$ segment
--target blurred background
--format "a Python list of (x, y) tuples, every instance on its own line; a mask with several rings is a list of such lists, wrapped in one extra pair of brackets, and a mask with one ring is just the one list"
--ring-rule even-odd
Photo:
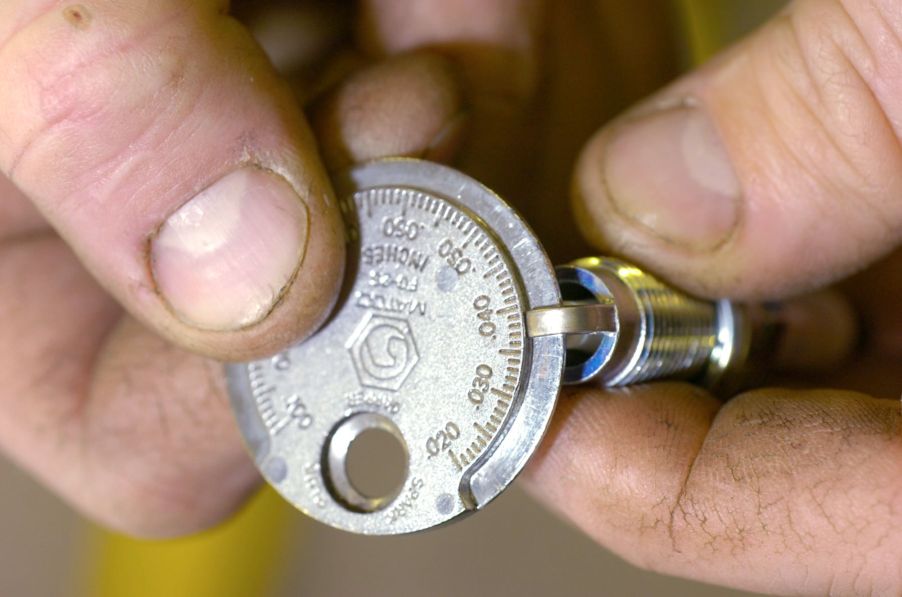
[[(751, 594), (670, 578), (637, 569), (603, 549), (543, 509), (514, 487), (482, 514), (438, 531), (401, 538), (365, 538), (336, 531), (307, 519), (266, 489), (237, 517), (224, 526), (197, 537), (172, 542), (141, 542), (113, 535), (92, 526), (10, 464), (0, 458), (0, 597), (202, 597), (380, 595), (406, 596), (483, 595), (617, 595), (726, 596)], [(778, 0), (679, 0), (687, 29), (686, 63), (699, 62), (773, 13), (783, 3)]]

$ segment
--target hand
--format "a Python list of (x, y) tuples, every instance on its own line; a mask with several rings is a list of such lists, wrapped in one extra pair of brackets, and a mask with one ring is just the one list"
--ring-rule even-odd
[[(739, 395), (724, 405), (689, 385), (657, 384), (620, 392), (577, 390), (563, 397), (556, 425), (528, 477), (532, 491), (596, 539), (634, 563), (659, 571), (757, 591), (797, 594), (898, 594), (902, 589), (902, 430), (899, 395), (902, 385), (902, 255), (897, 251), (902, 235), (899, 77), (902, 73), (898, 2), (795, 2), (766, 26), (698, 71), (672, 84), (596, 134), (581, 153), (574, 180), (578, 221), (596, 248), (625, 255), (696, 294), (744, 299), (780, 299), (831, 283), (871, 266), (845, 287), (864, 319), (869, 343), (859, 358), (845, 367), (797, 378), (792, 382), (869, 391), (764, 389)], [(843, 326), (842, 320), (820, 313), (821, 336)]]
[[(242, 358), (270, 352), (310, 331), (327, 310), (338, 275), (341, 250), (327, 188), (295, 107), (239, 27), (208, 4), (163, 2), (157, 28), (121, 15), (111, 29), (101, 19), (111, 9), (93, 6), (88, 22), (57, 5), (40, 7), (83, 35), (73, 48), (122, 60), (58, 63), (67, 37), (30, 14), (38, 9), (18, 1), (0, 11), (0, 67), (0, 167), (29, 195), (3, 202), (0, 304), (15, 304), (14, 325), (0, 329), (0, 379), (5, 379), (0, 399), (0, 445), (88, 512), (130, 532), (159, 535), (191, 531), (227, 515), (257, 482), (240, 448), (215, 368), (173, 344), (218, 357)], [(738, 586), (785, 592), (893, 592), (902, 584), (898, 563), (900, 428), (899, 404), (844, 392), (763, 391), (736, 398), (725, 407), (689, 386), (658, 383), (624, 393), (584, 390), (563, 399), (558, 423), (527, 480), (534, 491), (606, 545), (647, 568)], [(777, 24), (663, 94), (665, 106), (692, 96), (728, 157), (695, 153), (702, 182), (730, 196), (740, 218), (717, 206), (686, 243), (654, 215), (656, 192), (643, 196), (637, 181), (661, 184), (636, 158), (609, 160), (630, 151), (626, 124), (606, 129), (586, 148), (577, 171), (581, 223), (599, 250), (615, 250), (700, 295), (772, 299), (828, 283), (875, 261), (898, 245), (901, 215), (894, 197), (895, 136), (889, 92), (897, 48), (894, 34), (857, 36), (869, 14), (862, 3), (810, 2), (794, 5)], [(358, 72), (326, 97), (307, 87), (323, 156), (333, 165), (397, 153), (447, 159), (459, 148), (458, 164), (519, 204), (558, 259), (587, 251), (572, 235), (560, 235), (569, 212), (561, 185), (585, 135), (628, 99), (649, 91), (673, 64), (658, 53), (668, 47), (658, 3), (551, 4), (547, 15), (536, 1), (419, 2), (417, 6), (364, 2), (356, 31), (367, 59), (428, 47), (452, 62), (430, 55), (397, 58)], [(233, 315), (261, 302), (254, 289), (230, 302), (217, 281), (197, 282), (193, 260), (180, 261), (187, 285), (165, 288), (145, 239), (162, 237), (166, 218), (248, 154), (279, 174), (307, 204), (307, 253), (287, 289), (261, 321), (230, 331), (210, 331), (210, 313)], [(868, 358), (845, 371), (846, 383), (898, 394), (899, 317), (892, 298), (900, 296), (900, 264), (892, 257), (851, 286), (872, 331)], [(686, 214), (697, 203), (691, 177), (676, 167), (664, 171), (669, 195)], [(823, 221), (855, 238), (856, 243), (821, 239), (810, 230)], [(84, 273), (84, 262), (140, 323), (120, 316), (117, 305)], [(608, 211), (618, 176), (631, 196)], [(873, 61), (857, 79), (843, 56)], [(53, 236), (31, 206), (35, 204), (78, 256)], [(665, 133), (652, 131), (639, 148), (663, 146)], [(29, 134), (42, 140), (16, 152), (6, 149)], [(618, 37), (631, 41), (612, 56), (604, 45)], [(829, 109), (821, 117), (801, 101), (820, 101)], [(782, 224), (791, 234), (773, 234), (759, 222)], [(711, 241), (719, 221), (729, 241)], [(162, 43), (173, 60), (154, 63)], [(97, 78), (65, 77), (83, 68)], [(894, 21), (867, 20), (869, 28)], [(775, 69), (767, 53), (781, 57)]]
[[(343, 227), (325, 168), (296, 98), (309, 98), (349, 61), (341, 48), (343, 28), (318, 26), (335, 11), (327, 4), (301, 16), (300, 25), (316, 23), (315, 32), (281, 55), (291, 69), (293, 87), (277, 74), (246, 28), (224, 12), (221, 1), (88, 2), (13, 0), (0, 7), (0, 173), (0, 248), (0, 449), (89, 516), (128, 533), (149, 536), (174, 536), (209, 526), (231, 514), (259, 484), (259, 476), (244, 449), (227, 403), (220, 360), (248, 359), (274, 353), (311, 333), (330, 312), (345, 265)], [(447, 63), (425, 54), (361, 72), (343, 96), (319, 101), (325, 123), (319, 127), (332, 167), (342, 167), (341, 159), (400, 153), (440, 156), (452, 143), (461, 101)], [(374, 122), (367, 131), (355, 131), (354, 89), (406, 116), (410, 129), (380, 147), (385, 134)], [(357, 153), (342, 152), (337, 145), (344, 130), (353, 133)], [(259, 2), (239, 8), (284, 11), (274, 2)], [(269, 49), (278, 58), (279, 35), (268, 35)], [(247, 15), (261, 29), (268, 13)], [(298, 81), (296, 68), (319, 76)]]
[[(850, 389), (763, 389), (737, 396), (725, 404), (686, 384), (652, 384), (623, 391), (576, 389), (563, 395), (556, 424), (525, 480), (532, 492), (600, 542), (635, 563), (651, 569), (735, 587), (779, 593), (894, 594), (902, 591), (902, 430), (900, 407), (902, 339), (902, 200), (899, 81), (902, 77), (902, 27), (896, 2), (809, 0), (792, 3), (766, 26), (698, 71), (673, 83), (598, 132), (581, 151), (574, 178), (576, 220), (596, 250), (624, 255), (698, 295), (756, 300), (784, 299), (828, 285), (866, 268), (839, 288), (862, 316), (867, 342), (853, 362), (838, 364), (854, 325), (843, 303), (830, 294), (803, 299), (812, 310), (794, 323), (814, 335), (818, 344), (800, 347), (791, 336), (781, 352), (789, 387), (818, 386)], [(573, 256), (583, 249), (566, 234), (564, 190), (554, 186), (590, 125), (625, 96), (644, 89), (654, 78), (662, 29), (660, 3), (549, 3), (544, 14), (535, 2), (434, 2), (412, 11), (390, 1), (364, 3), (383, 40), (378, 48), (387, 53), (425, 47), (439, 48), (459, 66), (470, 107), (469, 135), (457, 163), (519, 204), (555, 256)], [(612, 56), (605, 54), (605, 42), (627, 38), (634, 46)]]
[(19, 189), (3, 178), (0, 192), (0, 447), (89, 515), (118, 528), (154, 536), (178, 533), (211, 523), (231, 511), (259, 481), (243, 450), (225, 401), (219, 365), (196, 354), (223, 359), (242, 359), (270, 353), (310, 332), (329, 311), (343, 268), (343, 231), (327, 177), (299, 107), (244, 27), (221, 12), (220, 3), (173, 0), (158, 2), (65, 2), (13, 0), (0, 9), (0, 168)]

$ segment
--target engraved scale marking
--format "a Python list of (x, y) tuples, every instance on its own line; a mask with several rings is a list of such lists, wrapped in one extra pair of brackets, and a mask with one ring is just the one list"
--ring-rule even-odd
[(471, 465), (487, 450), (495, 436), (504, 426), (519, 385), (522, 372), (523, 343), (522, 324), (523, 311), (520, 305), (519, 298), (507, 261), (485, 230), (474, 221), (472, 217), (451, 203), (423, 193), (415, 189), (401, 188), (379, 188), (355, 195), (357, 202), (363, 201), (367, 216), (372, 219), (380, 207), (399, 207), (403, 217), (416, 218), (417, 210), (431, 218), (432, 228), (438, 232), (446, 224), (462, 237), (453, 242), (470, 258), (481, 259), (482, 272), (479, 278), (495, 288), (491, 293), (499, 303), (492, 308), (496, 323), (505, 330), (501, 342), (502, 346), (495, 351), (503, 360), (492, 367), (497, 373), (496, 383), (498, 387), (492, 386), (491, 391), (494, 401), (480, 418), (470, 424), (476, 436), (469, 440), (462, 439), (462, 447), (448, 450), (450, 460), (455, 470), (462, 471)]
[[(369, 534), (400, 534), (432, 528), (484, 507), (511, 483), (538, 447), (549, 424), (561, 385), (595, 380), (605, 386), (620, 386), (677, 374), (722, 391), (738, 380), (752, 326), (760, 316), (726, 300), (713, 303), (691, 299), (616, 258), (590, 257), (553, 269), (541, 244), (517, 212), (487, 187), (459, 171), (426, 161), (394, 158), (361, 164), (336, 178), (342, 214), (347, 216), (351, 265), (341, 301), (321, 329), (282, 357), (226, 366), (230, 400), (249, 448), (268, 480), (294, 505), (323, 522), (345, 530)], [(378, 427), (391, 432), (403, 446), (409, 462), (399, 492), (370, 499), (356, 491), (347, 478), (347, 451), (362, 429)], [(643, 316), (624, 331), (600, 315), (611, 311), (611, 283), (629, 293)], [(568, 364), (567, 334), (600, 333), (603, 337), (590, 359)], [(569, 305), (560, 297), (563, 284), (580, 286), (604, 305), (598, 309)], [(373, 409), (386, 395), (352, 405), (345, 397), (360, 391), (360, 384), (389, 393), (396, 410)], [(356, 350), (368, 377), (355, 375), (347, 353)], [(527, 335), (526, 316), (555, 322)], [(780, 319), (769, 306), (765, 327)], [(412, 370), (423, 348), (423, 366)], [(348, 346), (356, 328), (364, 331)], [(615, 338), (603, 335), (617, 327)], [(428, 459), (445, 451), (449, 457)], [(293, 430), (272, 441), (282, 430)]]
[[(544, 339), (525, 341), (526, 304), (553, 305), (559, 299), (555, 278), (539, 243), (517, 215), (488, 189), (462, 174), (435, 164), (401, 159), (360, 164), (336, 179), (343, 214), (347, 215), (350, 263), (346, 287), (328, 321), (314, 335), (292, 347), (290, 361), (267, 359), (228, 367), (230, 395), (250, 450), (285, 464), (290, 481), (275, 488), (294, 505), (323, 522), (347, 530), (372, 534), (406, 533), (436, 526), (488, 503), (521, 469), (518, 453), (533, 450), (539, 436), (521, 423), (520, 414), (545, 419), (550, 403), (545, 397), (558, 386), (555, 370), (531, 368), (534, 359), (553, 364), (561, 361), (562, 344)], [(385, 497), (384, 505), (356, 496), (340, 478), (351, 433), (377, 422), (394, 426), (408, 456), (407, 475), (399, 494)], [(348, 400), (363, 391), (373, 395), (366, 400)]]

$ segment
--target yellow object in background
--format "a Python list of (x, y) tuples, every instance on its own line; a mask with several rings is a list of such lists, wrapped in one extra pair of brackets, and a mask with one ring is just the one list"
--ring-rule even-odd
[(239, 597), (264, 596), (272, 593), (283, 565), (288, 539), (296, 535), (298, 513), (267, 486), (237, 516), (217, 528), (189, 538), (166, 541), (141, 541), (98, 530), (92, 539), (91, 570), (84, 593), (88, 597)]
[(675, 0), (682, 22), (683, 36), (688, 42), (693, 64), (700, 64), (748, 30), (749, 23), (759, 23), (775, 13), (786, 4), (786, 0)]
[[(194, 537), (171, 541), (139, 541), (98, 530), (90, 542), (93, 546), (91, 572), (85, 592), (86, 597), (234, 597), (265, 596), (272, 593), (278, 580), (288, 539), (296, 534), (298, 513), (271, 489), (266, 487), (237, 517), (220, 527)], [(762, 15), (771, 14), (786, 2), (781, 0), (674, 0), (680, 19), (681, 36), (688, 43), (692, 62), (697, 64), (705, 60), (730, 41), (751, 22), (760, 22)]]

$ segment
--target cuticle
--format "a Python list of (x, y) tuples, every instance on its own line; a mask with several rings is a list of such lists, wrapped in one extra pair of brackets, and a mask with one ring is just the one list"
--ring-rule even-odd
[(736, 216), (733, 221), (729, 233), (713, 245), (707, 246), (692, 245), (677, 241), (651, 228), (623, 209), (615, 198), (608, 181), (607, 168), (611, 140), (624, 128), (630, 124), (651, 115), (679, 109), (702, 109), (699, 100), (692, 96), (685, 96), (667, 105), (661, 104), (623, 116), (611, 124), (601, 151), (601, 167), (599, 171), (601, 186), (606, 197), (609, 208), (634, 227), (672, 247), (678, 248), (693, 253), (703, 253), (720, 251), (734, 240), (738, 233), (744, 218), (741, 183), (739, 194), (732, 199), (735, 207)]
[[(298, 189), (288, 177), (273, 169), (254, 161), (249, 160), (240, 162), (235, 167), (216, 178), (209, 184), (197, 191), (188, 199), (170, 211), (156, 227), (148, 234), (144, 243), (144, 261), (152, 291), (167, 311), (178, 321), (192, 329), (215, 334), (227, 334), (245, 331), (264, 323), (281, 304), (296, 281), (306, 259), (310, 242), (311, 220), (310, 207)], [(223, 178), (244, 168), (254, 168), (273, 175), (283, 180), (290, 187), (304, 211), (303, 243), (299, 248), (296, 266), (273, 300), (269, 309), (254, 321), (241, 326), (224, 330), (204, 327), (185, 320), (173, 306), (160, 289), (155, 271), (155, 260), (153, 254), (153, 244), (163, 228), (172, 216), (198, 195), (211, 187)]]

